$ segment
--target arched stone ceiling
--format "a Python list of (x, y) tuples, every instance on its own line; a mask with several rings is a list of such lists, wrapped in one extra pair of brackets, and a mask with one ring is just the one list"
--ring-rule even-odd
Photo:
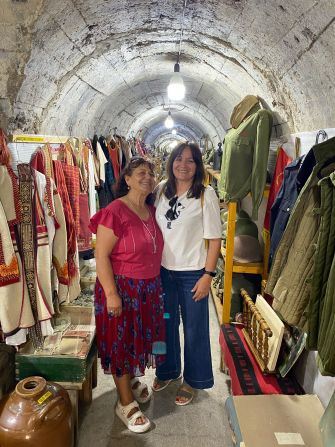
[[(5, 13), (3, 36), (13, 35), (10, 41), (5, 39), (3, 54), (20, 68), (16, 78), (13, 69), (0, 84), (0, 111), (3, 97), (9, 122), (9, 130), (52, 134), (91, 135), (95, 132), (108, 134), (116, 127), (119, 133), (130, 136), (141, 132), (146, 141), (153, 144), (166, 130), (162, 127), (168, 104), (166, 88), (176, 60), (183, 0), (150, 1), (146, 0), (51, 0), (17, 1), (3, 0), (12, 11)], [(185, 28), (181, 58), (181, 71), (186, 83), (187, 95), (179, 105), (173, 104), (178, 110), (172, 111), (182, 137), (189, 139), (199, 139), (206, 134), (214, 141), (222, 140), (226, 129), (230, 127), (229, 117), (235, 104), (247, 94), (258, 94), (276, 114), (276, 123), (286, 125), (292, 132), (334, 126), (334, 108), (335, 0), (297, 0), (290, 2), (255, 0), (188, 0), (185, 15)]]

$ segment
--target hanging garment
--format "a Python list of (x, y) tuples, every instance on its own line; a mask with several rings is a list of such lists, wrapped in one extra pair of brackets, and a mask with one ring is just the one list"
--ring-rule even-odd
[[(275, 255), (265, 291), (274, 297), (273, 307), (288, 324), (297, 326), (301, 329), (305, 329), (308, 316), (308, 305), (311, 294), (312, 280), (315, 264), (315, 257), (320, 225), (320, 197), (319, 176), (328, 176), (322, 168), (335, 158), (335, 137), (312, 148), (316, 160), (316, 164), (307, 182), (299, 195), (288, 223)], [(329, 165), (327, 169), (333, 169)]]
[(15, 253), (11, 236), (10, 231), (5, 213), (2, 205), (0, 201), (0, 287), (20, 282), (20, 276), (19, 265), (17, 257)]
[(318, 347), (318, 357), (317, 361), (321, 374), (335, 376), (335, 352), (334, 348), (335, 342), (334, 308), (335, 302), (335, 257), (333, 257), (326, 290), (325, 296), (322, 303), (320, 303), (321, 308), (320, 315), (318, 342), (317, 349)]
[[(0, 307), (0, 321), (5, 337), (18, 332), (22, 328), (27, 328), (34, 325), (34, 320), (31, 309), (26, 282), (25, 280), (20, 253), (18, 252), (17, 239), (16, 224), (20, 222), (21, 216), (18, 185), (15, 175), (10, 167), (0, 166), (0, 220), (3, 249), (7, 257), (12, 245), (17, 262), (19, 272), (14, 274), (20, 279), (6, 284), (4, 280), (0, 290), (0, 300), (2, 304)], [(2, 235), (6, 233), (6, 225), (10, 232), (11, 242)]]
[(250, 192), (252, 196), (252, 205), (253, 203), (252, 216), (253, 220), (257, 220), (259, 207), (263, 198), (263, 194), (266, 181), (269, 146), (272, 124), (272, 113), (256, 105), (250, 112), (246, 119), (240, 124), (238, 128), (229, 130), (225, 137), (225, 141), (222, 161), (221, 176), (219, 186), (220, 197), (226, 202), (241, 200)]
[[(20, 221), (21, 215), (21, 211), (19, 208), (19, 194), (14, 172), (5, 166), (0, 166), (0, 202), (1, 206), (0, 223), (0, 287), (6, 285), (12, 284), (20, 281), (20, 276), (18, 260), (14, 251), (13, 243), (10, 232), (9, 225), (12, 227)], [(2, 201), (6, 204), (6, 209), (3, 208)]]
[(99, 203), (101, 208), (105, 207), (114, 199), (113, 188), (115, 181), (113, 170), (113, 167), (111, 162), (110, 157), (105, 138), (100, 136), (99, 140), (100, 146), (103, 153), (106, 161), (104, 165), (105, 167), (105, 180), (101, 183), (99, 191)]
[(332, 337), (332, 334), (335, 330), (335, 325), (333, 328), (333, 316), (335, 300), (335, 295), (330, 292), (334, 290), (335, 278), (334, 274), (330, 275), (335, 256), (335, 171), (329, 176), (324, 178), (319, 182), (321, 197), (320, 213), (321, 217), (320, 226), (315, 257), (315, 266), (312, 278), (311, 289), (308, 312), (308, 327), (307, 348), (310, 349), (318, 350), (323, 366), (323, 371), (326, 373), (331, 371), (335, 376), (335, 353), (334, 349), (331, 350), (332, 356), (324, 355), (327, 349), (323, 350), (324, 345), (328, 342), (328, 337)]
[[(20, 249), (23, 258), (24, 272), (27, 285), (30, 302), (35, 324), (29, 328), (29, 334), (33, 344), (36, 349), (42, 348), (43, 344), (43, 338), (40, 323), (42, 309), (39, 309), (36, 283), (35, 284), (36, 270), (36, 251), (35, 240), (42, 241), (46, 246), (45, 235), (40, 226), (40, 235), (35, 221), (36, 213), (40, 211), (35, 209), (34, 205), (38, 204), (32, 200), (34, 194), (36, 200), (37, 196), (33, 190), (33, 184), (31, 170), (29, 164), (18, 164), (19, 185), (20, 199), (22, 207), (22, 221), (19, 228), (20, 236)], [(47, 266), (45, 274), (51, 275), (51, 268), (48, 269), (48, 261), (47, 256), (43, 256)], [(48, 314), (45, 319), (51, 318), (51, 314)]]
[[(53, 281), (55, 290), (59, 279), (60, 284), (68, 285), (70, 278), (76, 275), (78, 268), (74, 261), (76, 250), (76, 240), (75, 225), (65, 180), (63, 169), (63, 164), (57, 160), (52, 160), (51, 148), (46, 145), (42, 148), (39, 148), (31, 157), (30, 165), (35, 169), (35, 178), (38, 180), (37, 185), (41, 202), (45, 208), (45, 215), (48, 232), (51, 258), (56, 269), (58, 281)], [(67, 151), (64, 147), (60, 148), (63, 159)], [(57, 213), (62, 223), (65, 219), (66, 225), (60, 224), (57, 219), (56, 215)], [(57, 228), (57, 238), (59, 242), (55, 246), (54, 241), (56, 230)], [(47, 173), (52, 173), (53, 178), (48, 177)], [(43, 197), (44, 191), (47, 191), (47, 197)], [(59, 208), (58, 213), (55, 209), (56, 204)], [(50, 160), (52, 161), (52, 166), (48, 165)], [(57, 185), (58, 191), (56, 190)]]
[(121, 137), (121, 148), (126, 160), (126, 163), (127, 165), (132, 157), (131, 150), (130, 151), (130, 146), (127, 141), (124, 137)]
[(94, 155), (93, 150), (90, 150), (89, 153), (88, 163), (89, 181), (89, 204), (90, 216), (93, 216), (96, 212), (97, 211), (96, 206), (96, 194), (95, 185), (96, 187), (95, 178), (95, 169), (93, 157)]
[(81, 192), (79, 196), (80, 218), (80, 230), (78, 238), (78, 251), (85, 251), (92, 248), (92, 233), (89, 229), (90, 216), (89, 205), (89, 198), (87, 192)]
[(274, 202), (271, 208), (270, 217), (270, 243), (269, 266), (269, 270), (270, 270), (275, 252), (284, 232), (298, 195), (297, 185), (296, 181), (303, 157), (300, 157), (292, 162), (284, 169), (283, 182)]
[(120, 176), (120, 166), (119, 162), (118, 149), (115, 140), (111, 138), (108, 144), (108, 148), (110, 159), (112, 163), (114, 177), (117, 181), (118, 180)]
[(278, 151), (276, 164), (272, 182), (271, 183), (267, 205), (264, 221), (264, 228), (269, 231), (270, 227), (270, 213), (272, 205), (273, 204), (281, 186), (283, 181), (284, 169), (292, 160), (286, 153), (281, 146)]
[[(54, 165), (55, 179), (63, 209), (66, 223), (67, 245), (67, 261), (68, 265), (69, 287), (64, 283), (60, 282), (58, 293), (60, 302), (67, 301), (71, 301), (77, 297), (80, 293), (79, 276), (79, 266), (77, 252), (78, 252), (74, 218), (73, 215), (63, 169), (63, 164), (59, 161), (54, 160), (53, 165)], [(57, 262), (56, 267), (57, 269)]]
[(80, 189), (79, 172), (79, 168), (63, 163), (62, 164), (62, 168), (64, 175), (67, 190), (74, 221), (76, 237), (79, 235), (80, 229), (80, 218), (79, 199)]

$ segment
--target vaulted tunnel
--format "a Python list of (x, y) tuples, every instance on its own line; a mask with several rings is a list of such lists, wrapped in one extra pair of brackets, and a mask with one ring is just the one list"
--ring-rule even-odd
[(180, 138), (199, 140), (206, 134), (215, 143), (223, 139), (233, 107), (247, 94), (257, 94), (263, 99), (264, 105), (274, 111), (277, 134), (321, 128), (332, 127), (334, 112), (335, 1), (331, 0), (297, 0), (293, 2), (254, 0), (188, 0), (185, 12), (180, 64), (186, 87), (186, 95), (183, 101), (169, 103), (166, 91), (179, 48), (181, 21), (184, 1), (112, 0), (33, 0), (29, 1), (3, 0), (1, 8), (1, 40), (0, 95), (1, 125), (9, 131), (61, 135), (90, 136), (94, 133), (109, 134), (116, 128), (123, 136), (141, 135), (148, 144), (172, 138), (163, 126), (169, 106)]

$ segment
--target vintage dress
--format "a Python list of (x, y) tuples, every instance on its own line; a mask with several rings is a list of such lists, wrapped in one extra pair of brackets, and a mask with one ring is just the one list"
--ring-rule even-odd
[(108, 374), (112, 373), (118, 376), (128, 373), (132, 375), (143, 375), (146, 366), (152, 366), (163, 361), (162, 354), (165, 354), (165, 328), (163, 319), (164, 307), (159, 274), (163, 243), (162, 235), (154, 218), (154, 207), (149, 207), (150, 215), (148, 221), (143, 221), (120, 200), (116, 200), (105, 208), (101, 210), (92, 218), (90, 228), (95, 234), (99, 225), (112, 229), (118, 240), (110, 256), (117, 289), (122, 301), (122, 314), (118, 317), (107, 315), (106, 298), (103, 289), (98, 279), (96, 285), (95, 296), (96, 335), (99, 355), (104, 372)]

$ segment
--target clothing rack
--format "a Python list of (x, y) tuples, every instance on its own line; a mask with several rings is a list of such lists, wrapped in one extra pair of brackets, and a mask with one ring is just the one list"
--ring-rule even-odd
[(66, 143), (66, 141), (71, 137), (67, 136), (56, 136), (44, 135), (22, 134), (14, 134), (9, 136), (9, 142), (35, 143), (39, 143), (44, 144), (48, 143), (53, 144), (57, 144)]

